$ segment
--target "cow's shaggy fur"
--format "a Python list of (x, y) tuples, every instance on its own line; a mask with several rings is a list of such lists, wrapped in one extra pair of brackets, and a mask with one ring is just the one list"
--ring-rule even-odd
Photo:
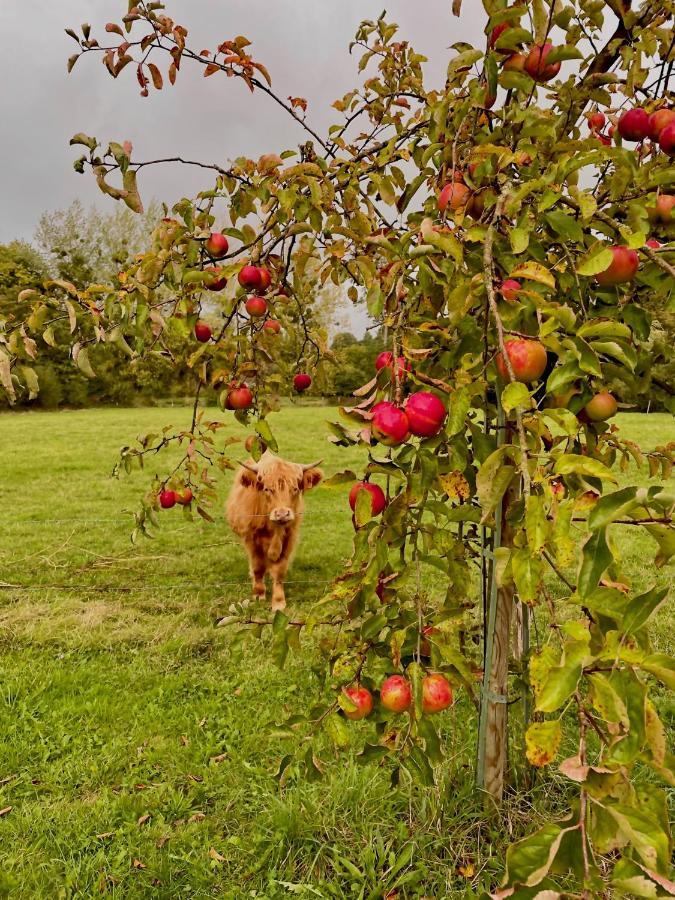
[(272, 580), (272, 610), (283, 609), (286, 604), (284, 581), (299, 535), (299, 531), (304, 509), (304, 491), (316, 486), (324, 475), (317, 467), (308, 468), (281, 459), (267, 450), (257, 464), (251, 459), (238, 470), (227, 503), (227, 517), (232, 529), (242, 540), (248, 554), (254, 595), (264, 597), (266, 593), (264, 579), (267, 572)]

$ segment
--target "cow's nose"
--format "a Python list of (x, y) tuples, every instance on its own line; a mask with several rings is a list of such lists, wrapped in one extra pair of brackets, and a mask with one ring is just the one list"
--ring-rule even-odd
[(284, 507), (279, 507), (271, 511), (270, 518), (272, 522), (279, 523), (287, 523), (294, 520), (294, 513), (290, 508)]

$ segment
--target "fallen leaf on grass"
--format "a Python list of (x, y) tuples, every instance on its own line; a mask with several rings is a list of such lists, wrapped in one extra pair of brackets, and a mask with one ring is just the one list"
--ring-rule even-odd
[(108, 832), (97, 834), (96, 837), (99, 840), (106, 840), (111, 838), (115, 836), (115, 832), (110, 831), (112, 832)]
[(137, 826), (142, 826), (148, 822), (151, 818), (151, 814), (144, 814), (139, 817), (137, 821)]
[(11, 811), (13, 807), (12, 806), (8, 806), (0, 810), (0, 817), (2, 817), (6, 815)]
[(204, 820), (207, 816), (203, 812), (199, 811), (189, 817), (188, 822), (189, 823), (199, 822)]
[(147, 868), (147, 865), (142, 862), (141, 860), (134, 858), (132, 865), (134, 869), (143, 869)]
[(210, 758), (209, 762), (212, 764), (217, 764), (223, 762), (227, 757), (227, 753), (222, 753), (217, 755)]
[(221, 862), (225, 861), (225, 857), (218, 853), (215, 848), (211, 847), (208, 852), (208, 856), (216, 861)]

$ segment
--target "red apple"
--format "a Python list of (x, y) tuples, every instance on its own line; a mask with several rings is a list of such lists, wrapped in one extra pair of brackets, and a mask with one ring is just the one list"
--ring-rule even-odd
[(210, 342), (212, 335), (212, 329), (206, 322), (199, 321), (195, 324), (194, 333), (196, 340), (202, 343)]
[(295, 390), (300, 393), (305, 391), (311, 386), (312, 382), (310, 375), (305, 373), (299, 373), (294, 376), (293, 383)]
[(245, 304), (245, 308), (249, 316), (256, 318), (262, 317), (266, 314), (268, 307), (266, 302), (262, 297), (252, 296), (247, 299)]
[(371, 693), (365, 688), (357, 686), (350, 686), (343, 691), (356, 707), (353, 711), (344, 710), (344, 713), (347, 718), (354, 720), (359, 720), (365, 718), (372, 711), (373, 705), (373, 699)]
[(602, 286), (610, 286), (632, 281), (639, 267), (639, 259), (637, 251), (623, 246), (614, 246), (610, 248), (613, 254), (612, 263), (604, 271), (596, 274), (596, 282)]
[(257, 289), (260, 285), (261, 276), (260, 275), (260, 270), (258, 267), (250, 265), (245, 265), (240, 271), (238, 275), (239, 284), (246, 289)]
[(271, 284), (271, 276), (268, 270), (263, 267), (258, 267), (259, 277), (259, 284), (258, 289), (261, 293), (265, 293)]
[(447, 414), (446, 408), (440, 398), (431, 392), (420, 391), (411, 395), (408, 399), (405, 406), (405, 413), (407, 417), (410, 431), (414, 435), (427, 438), (436, 436), (442, 430)]
[(524, 54), (517, 51), (508, 57), (503, 64), (502, 69), (504, 71), (513, 71), (524, 72), (525, 70), (526, 58)]
[(604, 127), (606, 120), (605, 114), (600, 111), (596, 111), (596, 112), (589, 114), (587, 118), (588, 124), (591, 131), (597, 132)]
[(660, 134), (659, 141), (659, 146), (668, 156), (675, 156), (675, 122), (672, 122), (664, 127)]
[[(394, 382), (396, 378), (396, 373), (392, 365), (393, 359), (393, 353), (390, 351), (384, 351), (377, 356), (375, 363), (375, 368), (378, 372), (385, 367), (391, 369), (391, 381)], [(398, 376), (402, 381), (405, 378), (406, 372), (411, 370), (411, 365), (403, 356), (397, 357), (397, 363), (396, 367)]]
[(662, 245), (659, 241), (653, 238), (650, 239), (646, 241), (646, 246), (651, 248), (652, 249), (659, 249)]
[(642, 141), (649, 135), (650, 129), (650, 117), (644, 109), (638, 107), (622, 113), (617, 126), (619, 133), (623, 139), (633, 142)]
[(275, 334), (279, 334), (281, 330), (281, 325), (279, 321), (275, 319), (268, 319), (263, 326), (263, 330), (271, 332)]
[(380, 690), (380, 699), (383, 707), (391, 711), (397, 713), (403, 712), (410, 708), (412, 701), (412, 692), (410, 683), (403, 675), (396, 674), (388, 677), (382, 684)]
[(211, 276), (209, 280), (206, 284), (207, 289), (213, 291), (222, 291), (226, 286), (227, 282), (227, 278), (222, 276), (222, 270), (215, 267), (210, 267), (203, 270)]
[[(505, 348), (513, 369), (516, 381), (526, 383), (534, 381), (541, 377), (546, 367), (547, 361), (547, 355), (544, 346), (537, 341), (518, 338), (505, 341)], [(496, 358), (496, 366), (503, 381), (509, 381), (508, 371), (500, 351)]]
[(237, 387), (231, 388), (227, 395), (227, 405), (228, 409), (243, 410), (250, 408), (253, 403), (253, 396), (251, 391), (246, 385), (242, 384)]
[(534, 46), (531, 50), (525, 62), (524, 69), (536, 82), (543, 83), (552, 80), (558, 73), (561, 67), (561, 62), (547, 63), (547, 60), (554, 48), (551, 43), (546, 43), (542, 46)]
[(371, 424), (371, 432), (374, 438), (386, 446), (396, 446), (404, 442), (409, 437), (409, 425), (407, 417), (404, 411), (388, 401), (384, 401), (374, 406)]
[(656, 199), (655, 206), (647, 209), (648, 217), (651, 222), (658, 222), (667, 224), (673, 221), (673, 210), (675, 207), (675, 195), (660, 194)]
[(456, 210), (468, 203), (470, 196), (470, 190), (465, 184), (455, 181), (446, 184), (440, 193), (438, 199), (438, 208), (443, 214), (448, 206), (453, 210)]
[(430, 714), (441, 711), (452, 705), (453, 699), (453, 695), (451, 686), (445, 677), (440, 674), (427, 675), (423, 680), (423, 709), (425, 713)]
[(355, 511), (358, 495), (363, 490), (367, 491), (371, 496), (371, 515), (376, 516), (380, 514), (386, 506), (386, 498), (382, 488), (377, 485), (366, 482), (358, 482), (351, 489), (349, 495), (349, 504), (352, 510)]
[(585, 405), (584, 410), (589, 420), (595, 422), (604, 421), (615, 415), (618, 407), (617, 402), (613, 395), (607, 391), (602, 391), (597, 394)]
[(159, 500), (160, 506), (164, 509), (169, 509), (176, 505), (177, 499), (176, 491), (164, 489), (159, 493)]
[(611, 137), (608, 135), (598, 133), (594, 135), (603, 145), (607, 146), (611, 146), (612, 142)]
[(501, 284), (500, 291), (503, 298), (510, 303), (515, 303), (518, 299), (520, 290), (523, 288), (520, 282), (514, 279), (507, 279)]
[(650, 127), (649, 136), (653, 141), (658, 142), (661, 134), (664, 128), (671, 124), (675, 123), (675, 110), (663, 108), (651, 114), (650, 119)]
[(181, 505), (186, 506), (190, 504), (193, 498), (193, 493), (190, 487), (186, 487), (179, 491), (175, 492), (176, 494), (176, 502)]
[(207, 252), (212, 258), (219, 259), (225, 256), (228, 252), (229, 244), (226, 236), (221, 233), (216, 232), (212, 232), (205, 243), (205, 248)]

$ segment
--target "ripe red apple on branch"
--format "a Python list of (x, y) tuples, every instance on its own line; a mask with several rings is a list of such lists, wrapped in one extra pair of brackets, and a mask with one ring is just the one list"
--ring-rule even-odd
[(193, 498), (193, 493), (190, 487), (187, 486), (182, 489), (176, 492), (176, 502), (183, 506), (188, 506), (191, 502)]
[(369, 482), (359, 482), (351, 488), (349, 495), (349, 504), (353, 512), (356, 508), (356, 505), (359, 493), (364, 490), (371, 495), (371, 515), (376, 516), (380, 514), (386, 506), (386, 496), (380, 486)]
[(176, 491), (164, 489), (159, 493), (159, 502), (162, 509), (169, 509), (175, 506), (177, 501)]
[(407, 417), (410, 432), (417, 437), (429, 438), (438, 435), (442, 429), (447, 415), (447, 411), (445, 406), (438, 396), (430, 392), (421, 391), (410, 395), (405, 404), (405, 413)]
[(406, 372), (411, 371), (411, 363), (402, 356), (398, 356), (395, 369), (393, 365), (393, 353), (390, 351), (383, 351), (377, 357), (375, 361), (375, 368), (377, 372), (381, 371), (384, 367), (391, 370), (391, 381), (394, 382), (397, 376), (402, 380), (406, 377)]
[[(516, 381), (524, 383), (529, 383), (540, 378), (547, 366), (547, 355), (546, 350), (540, 342), (521, 338), (515, 338), (505, 341), (505, 349), (511, 364)], [(501, 378), (506, 382), (510, 381), (508, 370), (501, 352), (496, 356), (496, 365)]]
[(658, 142), (663, 131), (668, 125), (675, 123), (675, 110), (667, 108), (663, 108), (652, 113), (649, 119), (649, 136), (653, 141)]
[(306, 373), (299, 373), (294, 376), (293, 383), (294, 389), (299, 393), (306, 391), (311, 386), (312, 382), (311, 376)]
[(444, 710), (453, 704), (453, 696), (452, 687), (444, 676), (440, 674), (427, 675), (423, 680), (423, 709), (425, 713), (430, 714), (436, 713)]
[(198, 321), (195, 325), (194, 330), (194, 334), (197, 341), (201, 343), (206, 343), (210, 341), (212, 336), (212, 329), (206, 322)]
[(382, 705), (391, 712), (400, 713), (409, 709), (412, 703), (412, 691), (410, 683), (403, 675), (398, 674), (394, 674), (385, 679), (380, 688), (380, 700)]
[(613, 395), (607, 391), (602, 391), (597, 394), (585, 405), (584, 410), (589, 420), (594, 422), (605, 421), (615, 415), (618, 407), (617, 402)]
[(213, 232), (207, 240), (204, 245), (207, 252), (213, 259), (219, 259), (225, 256), (228, 252), (229, 244), (226, 236), (218, 232)]
[(387, 446), (396, 446), (402, 443), (408, 438), (410, 429), (406, 413), (399, 407), (388, 401), (382, 401), (373, 408), (371, 423), (371, 433), (376, 440)]
[(256, 296), (250, 296), (245, 303), (245, 308), (250, 317), (257, 318), (263, 317), (266, 314), (268, 307), (266, 302), (263, 298)]
[(469, 187), (462, 183), (454, 181), (445, 186), (441, 191), (438, 198), (438, 207), (441, 213), (444, 213), (448, 207), (453, 210), (457, 210), (462, 207), (466, 206), (469, 201), (471, 193)]
[(258, 267), (250, 265), (246, 265), (238, 272), (238, 280), (240, 285), (247, 290), (254, 290), (260, 287), (261, 281), (260, 269)]
[(539, 83), (544, 83), (550, 81), (559, 73), (561, 66), (561, 61), (550, 63), (546, 62), (554, 48), (550, 42), (543, 45), (533, 47), (526, 59), (524, 65), (525, 72), (535, 81)]
[(215, 292), (223, 290), (226, 286), (227, 282), (227, 278), (222, 275), (222, 270), (215, 267), (209, 267), (204, 270), (210, 276), (206, 284), (207, 289)]
[(640, 142), (650, 135), (650, 118), (648, 114), (644, 109), (637, 107), (623, 113), (618, 122), (618, 131), (623, 139), (633, 142)]
[(346, 717), (352, 720), (360, 720), (369, 715), (373, 708), (373, 698), (371, 693), (366, 688), (359, 686), (351, 686), (344, 689), (344, 693), (353, 704), (355, 705), (356, 709), (349, 710), (345, 709), (343, 711)]
[(227, 408), (235, 410), (244, 410), (250, 408), (253, 404), (253, 395), (250, 389), (246, 385), (242, 384), (229, 390), (226, 400), (227, 404)]
[(596, 275), (596, 282), (602, 286), (613, 286), (631, 281), (634, 279), (639, 267), (639, 257), (637, 251), (624, 246), (614, 246), (610, 248), (613, 255), (613, 259), (608, 268)]
[(500, 289), (500, 293), (505, 300), (510, 303), (514, 303), (518, 301), (519, 294), (522, 288), (522, 284), (517, 280), (509, 278), (502, 282)]
[(263, 325), (263, 330), (275, 334), (279, 334), (281, 330), (281, 324), (278, 320), (274, 319), (268, 319)]
[(659, 135), (659, 145), (662, 151), (671, 157), (675, 155), (675, 121), (665, 126)]

